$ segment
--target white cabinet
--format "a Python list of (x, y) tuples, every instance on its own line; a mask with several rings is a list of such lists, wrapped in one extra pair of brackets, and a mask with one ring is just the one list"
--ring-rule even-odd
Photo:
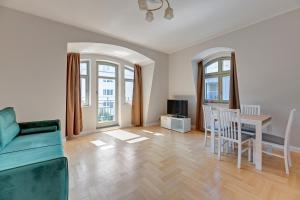
[(171, 129), (171, 118), (167, 116), (161, 116), (161, 127), (168, 128), (166, 129)]
[(161, 116), (161, 127), (169, 129), (180, 132), (184, 133), (187, 132), (191, 131), (191, 118), (178, 118), (165, 115), (167, 116)]

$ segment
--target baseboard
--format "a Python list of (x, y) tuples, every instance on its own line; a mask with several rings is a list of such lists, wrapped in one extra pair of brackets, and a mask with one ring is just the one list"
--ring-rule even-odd
[(292, 146), (290, 146), (290, 151), (300, 153), (300, 147)]
[(160, 125), (160, 121), (158, 121), (156, 122), (145, 123), (144, 126), (145, 127), (156, 126)]
[(93, 130), (89, 130), (83, 131), (79, 134), (82, 135), (87, 135), (99, 132), (101, 131), (99, 129), (95, 129)]

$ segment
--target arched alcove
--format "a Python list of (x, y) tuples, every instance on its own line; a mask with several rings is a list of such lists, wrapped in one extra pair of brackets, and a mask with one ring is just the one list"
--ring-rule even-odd
[(101, 43), (81, 42), (73, 42), (68, 44), (67, 48), (68, 52), (76, 52), (81, 54), (81, 58), (85, 59), (89, 59), (91, 62), (91, 79), (90, 83), (91, 87), (90, 91), (91, 101), (91, 106), (83, 108), (84, 132), (94, 132), (97, 126), (97, 121), (95, 116), (97, 115), (96, 96), (96, 61), (107, 61), (115, 64), (119, 66), (119, 74), (118, 81), (119, 79), (118, 87), (119, 85), (118, 100), (119, 101), (118, 110), (119, 115), (118, 117), (119, 125), (122, 127), (127, 127), (131, 125), (131, 105), (125, 103), (124, 96), (124, 83), (123, 70), (122, 69), (126, 66), (133, 66), (134, 64), (138, 64), (142, 66), (143, 86), (143, 97), (144, 103), (143, 107), (144, 113), (144, 124), (147, 124), (148, 120), (148, 113), (152, 87), (154, 71), (155, 67), (155, 62), (151, 59), (144, 55), (136, 51), (120, 46), (108, 44)]
[(234, 52), (235, 50), (231, 48), (223, 47), (214, 47), (216, 48), (212, 48), (204, 50), (196, 54), (193, 58), (191, 62), (192, 62), (192, 68), (194, 83), (195, 89), (196, 91), (197, 85), (197, 79), (198, 67), (198, 63), (202, 60), (210, 60), (218, 57), (229, 56), (230, 56), (231, 52)]

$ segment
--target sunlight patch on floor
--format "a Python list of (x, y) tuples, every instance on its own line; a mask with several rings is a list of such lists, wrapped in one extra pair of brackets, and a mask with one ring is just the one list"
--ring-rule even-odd
[(154, 132), (146, 130), (141, 130), (144, 132), (148, 133), (152, 133), (153, 135)]
[(115, 148), (114, 147), (113, 145), (105, 145), (107, 146), (103, 146), (99, 149), (103, 150)]
[(135, 143), (139, 142), (150, 139), (146, 137), (141, 137), (139, 138), (138, 138), (131, 140), (125, 142), (130, 143)]
[(136, 138), (140, 137), (140, 135), (134, 134), (127, 131), (121, 130), (112, 130), (114, 131), (110, 131), (104, 132), (104, 133), (118, 139), (123, 141)]
[(158, 136), (164, 136), (164, 135), (160, 133), (156, 133), (153, 135)]
[(95, 141), (90, 141), (90, 143), (91, 143), (98, 147), (98, 146), (102, 146), (106, 144), (106, 143), (100, 140), (93, 140)]

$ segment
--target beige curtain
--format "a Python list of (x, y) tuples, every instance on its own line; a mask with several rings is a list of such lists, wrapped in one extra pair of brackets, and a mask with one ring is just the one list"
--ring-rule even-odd
[(203, 61), (200, 61), (198, 64), (198, 68), (197, 85), (197, 98), (196, 115), (196, 130), (203, 131), (204, 131), (204, 127), (203, 112), (202, 106), (204, 102), (204, 70)]
[(67, 139), (71, 139), (74, 135), (79, 135), (82, 130), (83, 125), (82, 124), (82, 113), (81, 106), (80, 85), (80, 54), (78, 53), (68, 53), (67, 58), (67, 81), (66, 86), (67, 84), (66, 91), (66, 133)]
[(134, 74), (133, 91), (132, 110), (132, 125), (135, 126), (142, 126), (143, 124), (143, 107), (142, 80), (142, 71), (141, 66), (140, 66), (136, 64), (134, 67)]
[(233, 51), (231, 54), (231, 63), (230, 80), (230, 90), (229, 107), (231, 109), (240, 109), (240, 101), (239, 97), (238, 82), (237, 74), (236, 63), (236, 59), (235, 54)]

